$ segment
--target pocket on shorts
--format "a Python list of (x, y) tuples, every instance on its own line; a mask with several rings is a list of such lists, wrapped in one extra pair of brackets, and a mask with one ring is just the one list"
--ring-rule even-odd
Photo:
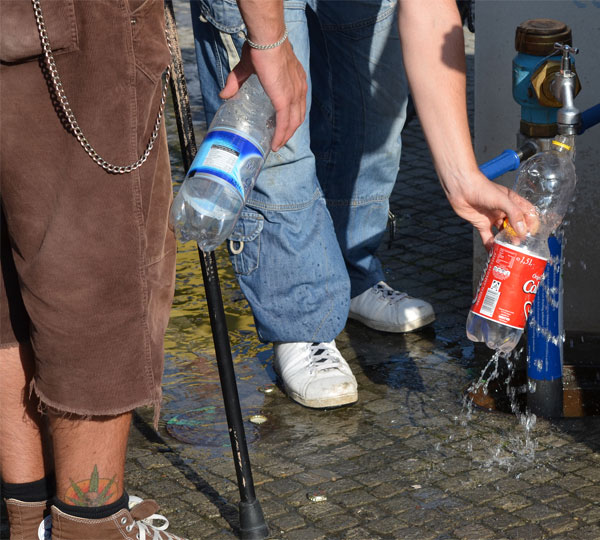
[[(9, 64), (18, 63), (32, 60), (42, 54), (42, 49), (34, 11), (32, 3), (26, 0), (0, 0), (2, 4), (0, 23), (0, 62)], [(53, 54), (57, 55), (78, 50), (78, 37), (74, 6), (74, 0), (52, 0), (41, 2), (41, 8), (50, 44)]]
[(171, 60), (170, 53), (166, 40), (164, 20), (164, 4), (162, 0), (129, 0), (130, 12), (130, 18), (133, 34), (133, 46), (136, 66), (154, 83), (158, 82)]
[(255, 271), (259, 266), (260, 254), (260, 237), (264, 223), (264, 216), (255, 212), (243, 211), (228, 241), (228, 247), (235, 273), (241, 275), (248, 275)]

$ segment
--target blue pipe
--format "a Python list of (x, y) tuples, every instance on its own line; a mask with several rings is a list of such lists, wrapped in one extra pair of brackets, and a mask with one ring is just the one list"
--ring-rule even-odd
[(480, 171), (489, 179), (492, 180), (512, 170), (517, 170), (520, 164), (521, 160), (516, 151), (512, 150), (504, 150), (501, 154), (487, 162), (486, 162), (479, 167)]
[[(531, 153), (525, 153), (522, 147), (519, 152), (509, 149), (504, 151), (494, 158), (482, 164), (479, 169), (488, 179), (493, 180), (504, 174), (513, 170), (517, 170), (522, 160), (526, 159), (532, 155)], [(587, 130), (600, 122), (600, 103), (581, 113), (581, 122), (578, 134), (581, 134)]]
[(598, 105), (592, 107), (581, 113), (581, 124), (579, 129), (578, 134), (582, 134), (585, 130), (599, 123), (600, 123), (600, 104), (596, 104)]

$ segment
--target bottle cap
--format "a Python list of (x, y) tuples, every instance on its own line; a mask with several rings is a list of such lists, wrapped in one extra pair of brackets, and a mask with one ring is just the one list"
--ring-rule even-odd
[(507, 233), (512, 236), (517, 236), (516, 232), (509, 223), (508, 217), (505, 217), (502, 224), (501, 230), (506, 230)]

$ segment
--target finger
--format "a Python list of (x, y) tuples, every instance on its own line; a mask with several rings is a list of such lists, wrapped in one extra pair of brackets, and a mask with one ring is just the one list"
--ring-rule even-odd
[(308, 89), (308, 84), (306, 80), (306, 76), (304, 74), (303, 81), (301, 92), (301, 99), (299, 99), (300, 107), (300, 121), (299, 125), (302, 124), (305, 118), (307, 108), (306, 97)]
[[(521, 208), (533, 208), (532, 205), (510, 190), (509, 195), (506, 199), (502, 209), (506, 214), (509, 222), (512, 227), (519, 236), (525, 236), (529, 230), (526, 222), (525, 213)], [(521, 199), (518, 203), (514, 202), (516, 198)]]
[(483, 244), (487, 252), (488, 251), (489, 252), (492, 247), (494, 240), (494, 235), (492, 231), (489, 229), (485, 228), (483, 229), (479, 229), (480, 236)]
[(219, 94), (219, 97), (226, 100), (234, 96), (238, 91), (242, 85), (249, 77), (252, 73), (252, 71), (240, 63), (239, 63), (233, 71), (228, 75), (225, 86)]
[(290, 136), (291, 137), (304, 121), (305, 111), (305, 106), (303, 107), (304, 102), (300, 102), (302, 103), (292, 109), (291, 122), (292, 132)]
[(539, 217), (535, 209), (533, 211), (524, 214), (528, 229), (531, 234), (537, 233), (540, 225), (540, 221)]
[(284, 144), (289, 138), (289, 125), (290, 121), (289, 112), (289, 108), (284, 109), (276, 112), (276, 127), (273, 138), (271, 147), (273, 151), (278, 151)]

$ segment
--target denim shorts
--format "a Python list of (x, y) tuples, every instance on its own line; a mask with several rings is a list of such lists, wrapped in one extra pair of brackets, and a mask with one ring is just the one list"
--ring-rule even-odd
[[(139, 405), (160, 405), (164, 333), (168, 320), (174, 287), (175, 238), (168, 226), (168, 211), (173, 196), (164, 124), (147, 161), (135, 172), (120, 175), (108, 173), (92, 161), (64, 123), (44, 66), (31, 2), (3, 0), (0, 74), (2, 79), (0, 141), (2, 189), (2, 230), (1, 345), (5, 347), (30, 341), (35, 354), (36, 367), (32, 388), (43, 404), (60, 411), (86, 415), (112, 415), (132, 410)], [(163, 72), (171, 60), (166, 40), (162, 0), (54, 0), (41, 2), (51, 44), (65, 92), (77, 121), (92, 147), (107, 161), (120, 165), (135, 163), (148, 144), (160, 106)]]

